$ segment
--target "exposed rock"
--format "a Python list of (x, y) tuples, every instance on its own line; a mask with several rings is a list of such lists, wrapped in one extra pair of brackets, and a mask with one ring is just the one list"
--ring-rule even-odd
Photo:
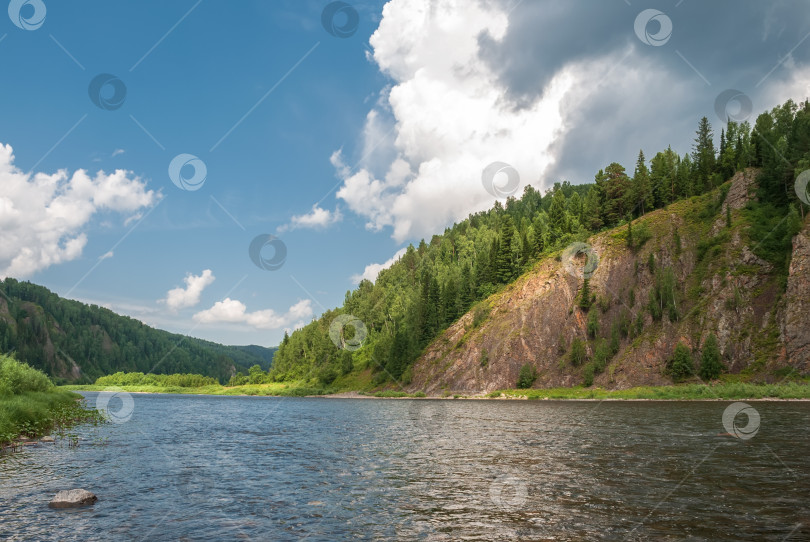
[[(697, 246), (714, 226), (686, 221), (682, 218), (703, 208), (705, 203), (686, 200), (643, 217), (653, 236), (639, 251), (628, 250), (624, 237), (614, 229), (594, 236), (589, 240), (600, 261), (589, 285), (599, 301), (590, 310), (598, 316), (599, 337), (610, 342), (613, 327), (625, 322), (643, 322), (641, 335), (621, 336), (618, 350), (601, 373), (594, 377), (594, 385), (612, 389), (673, 383), (664, 370), (678, 342), (689, 346), (698, 360), (701, 347), (711, 332), (717, 337), (725, 366), (736, 374), (758, 361), (770, 359), (768, 372), (790, 365), (806, 375), (810, 370), (810, 225), (796, 238), (786, 296), (781, 296), (781, 287), (770, 264), (755, 255), (738, 231), (697, 262)], [(489, 393), (498, 389), (515, 388), (521, 365), (530, 364), (538, 370), (537, 388), (568, 387), (584, 383), (584, 366), (573, 367), (569, 355), (572, 340), (581, 339), (591, 360), (598, 342), (587, 336), (587, 316), (577, 305), (583, 281), (566, 271), (564, 264), (551, 256), (537, 263), (534, 269), (483, 302), (489, 309), (489, 316), (474, 328), (472, 310), (431, 343), (414, 365), (410, 392), (423, 391), (429, 395)], [(671, 268), (677, 287), (677, 317), (671, 322), (667, 312), (655, 323), (647, 306), (656, 280), (656, 270)], [(748, 200), (756, 169), (735, 176), (727, 201), (733, 210), (741, 208)], [(778, 320), (786, 353), (779, 359), (773, 342), (760, 340), (763, 333), (771, 333), (774, 314)], [(649, 255), (654, 254), (655, 269), (649, 269)], [(681, 242), (680, 251), (673, 233), (677, 228)]]
[(45, 436), (40, 439), (42, 443), (51, 443), (55, 442), (55, 441), (54, 437), (50, 436)]
[(725, 225), (726, 208), (729, 207), (732, 211), (742, 209), (748, 202), (751, 198), (753, 194), (751, 193), (756, 182), (756, 178), (760, 170), (756, 168), (748, 168), (743, 172), (737, 172), (732, 179), (732, 183), (722, 208), (721, 217), (718, 218), (712, 229), (712, 235), (716, 235)]
[(77, 507), (94, 504), (98, 499), (93, 493), (83, 489), (62, 490), (56, 494), (49, 504), (49, 507), (54, 508), (68, 508)]
[(789, 364), (803, 374), (810, 371), (810, 281), (807, 276), (810, 271), (810, 222), (808, 222), (802, 231), (793, 240), (793, 255), (789, 271), (789, 275), (785, 297), (786, 302), (782, 326), (782, 335)]

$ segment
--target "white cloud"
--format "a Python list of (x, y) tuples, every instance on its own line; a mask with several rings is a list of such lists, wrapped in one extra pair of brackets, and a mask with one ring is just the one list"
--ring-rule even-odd
[(191, 307), (199, 303), (201, 295), (204, 289), (215, 281), (215, 277), (210, 269), (205, 269), (200, 276), (188, 274), (184, 279), (187, 288), (178, 287), (167, 292), (167, 297), (160, 301), (167, 305), (173, 312), (183, 308)]
[(125, 150), (123, 149), (115, 149), (111, 156), (114, 157), (121, 155), (125, 153)]
[[(482, 186), (481, 173), (490, 162), (503, 161), (515, 167), (522, 177), (521, 187), (527, 184), (539, 185), (543, 174), (555, 159), (549, 148), (564, 128), (559, 102), (574, 81), (564, 73), (554, 78), (545, 91), (543, 98), (520, 110), (508, 100), (508, 91), (479, 54), (479, 37), (486, 33), (494, 41), (502, 40), (508, 27), (507, 12), (494, 3), (461, 1), (393, 0), (384, 6), (382, 21), (370, 41), (374, 51), (372, 57), (382, 71), (392, 78), (395, 84), (381, 98), (382, 103), (368, 114), (362, 147), (368, 158), (354, 174), (348, 170), (339, 151), (332, 161), (344, 182), (337, 194), (355, 212), (368, 218), (367, 228), (375, 230), (393, 226), (393, 237), (399, 241), (435, 233), (451, 222), (491, 206), (494, 198)], [(388, 132), (393, 142), (381, 144)]]
[(278, 314), (271, 309), (252, 312), (248, 312), (245, 304), (237, 300), (228, 298), (216, 303), (209, 309), (197, 313), (192, 317), (196, 322), (204, 324), (225, 323), (243, 323), (257, 329), (268, 330), (295, 327), (300, 327), (304, 319), (310, 318), (313, 313), (310, 299), (302, 300), (292, 306), (283, 314)]
[(99, 257), (99, 261), (101, 261), (114, 257), (114, 253), (113, 251), (109, 251), (103, 255)]
[(64, 169), (50, 175), (43, 173), (25, 174), (15, 164), (12, 146), (0, 144), (0, 185), (3, 191), (0, 195), (0, 277), (12, 276), (25, 278), (42, 269), (80, 257), (88, 239), (83, 230), (95, 214), (107, 211), (130, 214), (153, 205), (161, 196), (146, 187), (145, 183), (125, 170), (117, 170), (109, 175), (100, 170), (93, 178), (84, 170), (78, 170), (71, 175)]
[(306, 214), (293, 216), (289, 224), (281, 226), (277, 231), (282, 232), (302, 228), (319, 229), (323, 229), (342, 220), (342, 216), (338, 208), (333, 211), (321, 208), (316, 204), (314, 204), (311, 212)]
[(366, 266), (362, 274), (356, 274), (351, 277), (354, 284), (358, 284), (365, 279), (374, 282), (381, 271), (388, 268), (401, 258), (405, 253), (407, 249), (403, 248), (394, 254), (394, 256), (382, 264), (377, 263), (373, 263)]

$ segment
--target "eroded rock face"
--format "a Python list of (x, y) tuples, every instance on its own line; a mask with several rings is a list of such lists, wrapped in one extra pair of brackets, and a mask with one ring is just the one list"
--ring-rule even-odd
[(789, 365), (802, 373), (810, 372), (810, 223), (808, 223), (800, 233), (793, 240), (793, 254), (789, 271), (789, 275), (785, 297), (785, 304), (784, 317), (782, 325), (782, 336)]
[(56, 494), (49, 504), (49, 507), (54, 508), (71, 508), (94, 504), (99, 499), (92, 493), (83, 489), (62, 490)]
[[(598, 336), (609, 342), (615, 325), (625, 322), (618, 350), (593, 384), (612, 390), (641, 385), (665, 385), (673, 382), (664, 369), (678, 342), (690, 347), (698, 364), (701, 349), (709, 333), (716, 335), (726, 369), (736, 374), (766, 360), (768, 380), (773, 371), (789, 366), (805, 374), (810, 372), (810, 220), (795, 242), (787, 290), (784, 296), (770, 264), (755, 255), (745, 235), (732, 225), (729, 238), (698, 258), (698, 244), (728, 228), (723, 215), (706, 232), (693, 222), (697, 206), (686, 201), (648, 214), (644, 219), (654, 236), (641, 247), (630, 251), (620, 229), (601, 233), (588, 240), (599, 257), (599, 264), (590, 280), (590, 288), (598, 300), (590, 310), (598, 321)], [(529, 363), (539, 372), (534, 388), (568, 387), (583, 384), (583, 365), (574, 366), (569, 357), (572, 341), (579, 339), (585, 345), (588, 359), (593, 359), (598, 342), (587, 334), (588, 315), (577, 305), (583, 280), (566, 271), (562, 261), (547, 257), (525, 275), (484, 302), (488, 315), (477, 327), (473, 322), (474, 309), (449, 328), (427, 348), (415, 365), (409, 391), (424, 391), (427, 395), (476, 394), (515, 387), (521, 366)], [(677, 290), (677, 315), (671, 322), (667, 314), (655, 323), (648, 308), (659, 270), (672, 270)], [(735, 212), (748, 202), (757, 170), (748, 170), (733, 177), (726, 203)], [(755, 339), (774, 332), (779, 333), (783, 350), (777, 353), (767, 341), (759, 345)], [(640, 331), (627, 332), (627, 324)]]

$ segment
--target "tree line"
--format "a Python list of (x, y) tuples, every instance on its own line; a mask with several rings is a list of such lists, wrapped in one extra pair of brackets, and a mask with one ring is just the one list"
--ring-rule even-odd
[[(800, 226), (799, 213), (805, 212), (792, 187), (797, 174), (810, 167), (810, 104), (790, 101), (758, 116), (755, 123), (728, 121), (721, 130), (717, 147), (712, 126), (706, 117), (699, 120), (691, 152), (681, 156), (669, 147), (655, 154), (650, 161), (641, 150), (631, 175), (616, 161), (596, 173), (592, 184), (558, 183), (543, 193), (528, 185), (520, 198), (509, 197), (503, 205), (498, 200), (490, 210), (474, 214), (417, 246), (409, 245), (399, 261), (380, 273), (375, 283), (364, 279), (355, 290), (346, 293), (343, 307), (325, 312), (321, 317), (283, 339), (268, 377), (273, 380), (315, 380), (326, 387), (339, 377), (356, 370), (371, 369), (378, 384), (391, 379), (409, 383), (411, 366), (428, 344), (467, 311), (476, 307), (475, 318), (486, 318), (486, 311), (480, 302), (525, 272), (540, 258), (601, 231), (628, 223), (644, 214), (683, 199), (702, 195), (724, 184), (735, 172), (751, 167), (759, 168), (757, 200), (746, 209), (752, 218), (752, 234), (757, 255), (774, 264), (778, 273), (786, 274), (791, 251), (791, 239)], [(337, 348), (330, 338), (330, 325), (340, 314), (351, 314), (363, 322), (367, 332), (362, 348), (355, 351)], [(670, 310), (665, 283), (658, 286), (658, 318)], [(628, 235), (638, 242), (650, 233), (640, 229)], [(339, 331), (349, 337), (356, 331), (350, 328)], [(655, 280), (659, 282), (672, 279), (661, 273)], [(634, 323), (627, 322), (628, 334)]]

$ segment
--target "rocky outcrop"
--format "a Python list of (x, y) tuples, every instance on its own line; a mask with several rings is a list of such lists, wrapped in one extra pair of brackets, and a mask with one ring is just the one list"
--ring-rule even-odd
[(790, 366), (802, 373), (810, 372), (810, 222), (808, 222), (802, 231), (793, 240), (793, 254), (789, 270), (789, 276), (785, 296), (785, 306), (781, 328), (782, 337), (788, 362)]
[(54, 508), (70, 508), (91, 505), (95, 503), (98, 499), (93, 493), (83, 489), (74, 489), (68, 490), (59, 491), (49, 503), (49, 507)]
[[(790, 365), (805, 373), (810, 372), (810, 282), (806, 279), (810, 264), (810, 235), (807, 230), (796, 238), (787, 294), (783, 295), (781, 283), (772, 266), (754, 254), (756, 247), (751, 248), (741, 210), (750, 197), (756, 169), (734, 176), (725, 203), (732, 210), (732, 227), (726, 224), (725, 207), (713, 220), (700, 218), (714, 195), (682, 201), (644, 216), (643, 220), (653, 237), (635, 251), (627, 247), (625, 227), (592, 236), (590, 246), (600, 259), (589, 283), (597, 301), (591, 309), (598, 323), (597, 339), (588, 336), (587, 323), (590, 314), (579, 308), (578, 301), (583, 282), (562, 254), (539, 261), (535, 268), (461, 318), (427, 348), (415, 365), (409, 391), (423, 391), (428, 395), (485, 393), (515, 386), (523, 364), (533, 365), (539, 375), (533, 387), (567, 387), (583, 383), (585, 367), (572, 365), (569, 352), (575, 338), (583, 342), (590, 360), (601, 341), (618, 343), (618, 350), (593, 383), (612, 390), (641, 385), (664, 385), (672, 382), (664, 369), (678, 343), (686, 344), (693, 351), (696, 364), (705, 338), (711, 333), (716, 335), (727, 371), (736, 373), (745, 370), (762, 375)], [(662, 269), (671, 270), (674, 277), (677, 314), (654, 321), (649, 308), (651, 292), (655, 289)], [(779, 357), (781, 340), (787, 355)]]

